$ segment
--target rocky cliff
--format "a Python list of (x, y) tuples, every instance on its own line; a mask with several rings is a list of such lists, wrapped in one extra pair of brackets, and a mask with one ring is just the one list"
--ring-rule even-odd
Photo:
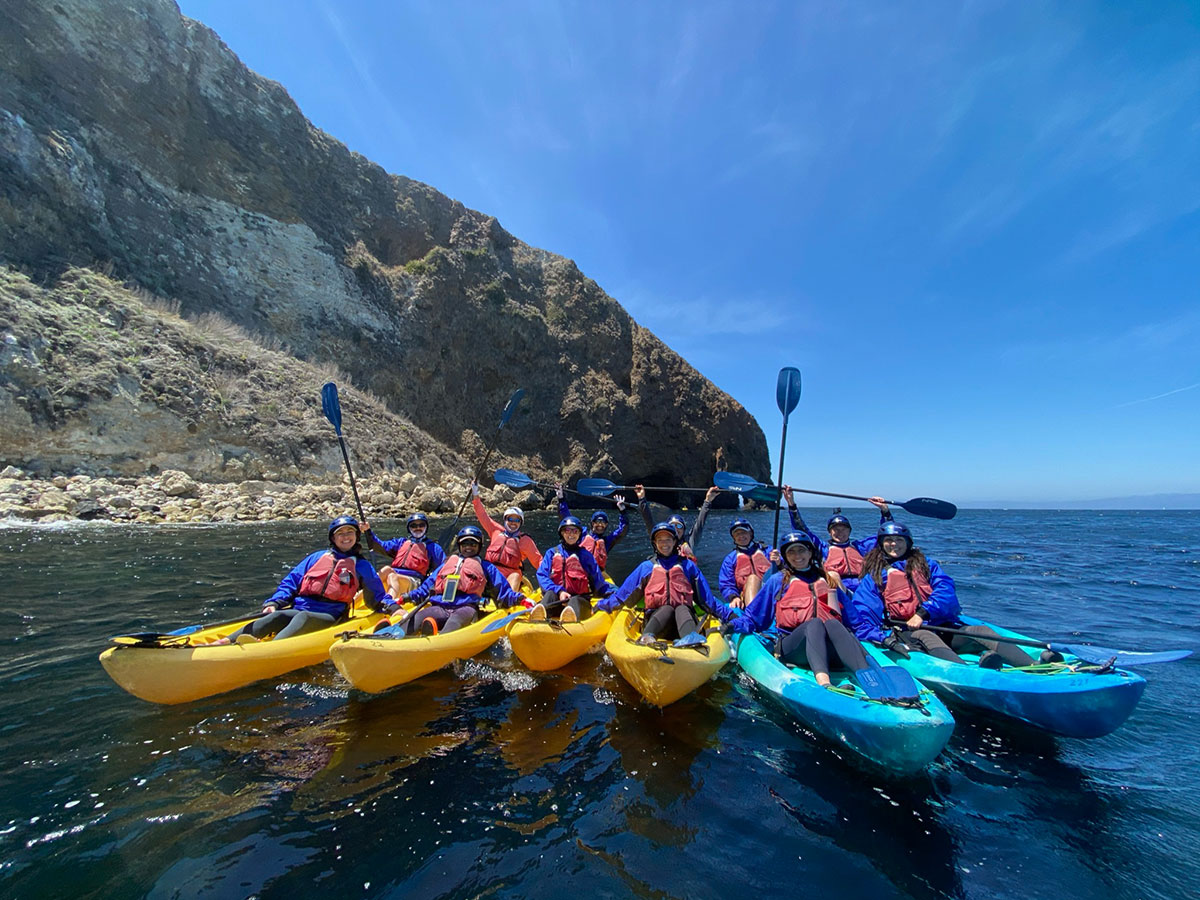
[[(729, 468), (765, 478), (770, 470), (765, 438), (747, 412), (641, 326), (570, 261), (517, 241), (496, 221), (409, 179), (392, 175), (310, 125), (283, 88), (249, 71), (213, 32), (162, 0), (8, 0), (0, 10), (0, 260), (50, 283), (71, 267), (103, 264), (119, 279), (178, 302), (181, 314), (193, 320), (214, 312), (280, 350), (269, 367), (284, 373), (287, 359), (338, 366), (412, 428), (437, 461), (479, 455), (511, 390), (526, 387), (522, 412), (507, 426), (499, 452), (508, 464), (549, 478), (595, 473), (621, 479), (679, 478), (682, 483), (703, 483), (720, 457)], [(302, 471), (310, 457), (331, 472), (337, 468), (328, 439), (284, 460), (271, 456), (271, 431), (322, 426), (292, 409), (289, 417), (258, 407), (256, 421), (233, 425), (197, 408), (196, 383), (131, 364), (112, 380), (113, 390), (146, 403), (122, 439), (108, 439), (117, 407), (60, 409), (53, 414), (6, 368), (0, 368), (0, 428), (23, 437), (0, 441), (0, 462), (21, 465), (80, 456), (102, 462), (170, 456), (227, 464), (229, 434), (264, 438), (242, 441), (262, 469)], [(99, 368), (113, 363), (85, 334), (76, 348)], [(13, 333), (8, 362), (37, 349)], [(406, 454), (381, 451), (365, 463), (378, 469)]]

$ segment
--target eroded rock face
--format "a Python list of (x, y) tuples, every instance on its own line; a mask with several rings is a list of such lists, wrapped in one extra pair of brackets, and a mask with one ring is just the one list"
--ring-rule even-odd
[[(389, 174), (310, 125), (281, 86), (249, 72), (215, 34), (162, 0), (6, 0), (0, 17), (0, 259), (52, 280), (68, 266), (110, 262), (116, 275), (179, 302), (184, 315), (219, 314), (308, 362), (333, 362), (441, 445), (472, 460), (481, 456), (508, 395), (522, 385), (527, 399), (505, 430), (497, 458), (545, 479), (592, 473), (631, 480), (656, 474), (690, 483), (710, 477), (720, 453), (726, 467), (766, 479), (770, 466), (765, 438), (750, 416), (632, 318), (569, 260), (528, 246), (507, 233), (496, 221), (409, 179)], [(51, 421), (36, 387), (0, 394), (0, 422), (30, 442), (45, 428), (70, 428), (70, 415)], [(186, 411), (168, 403), (142, 408), (141, 429), (176, 437), (166, 455), (197, 453)], [(140, 397), (143, 387), (136, 373), (111, 384), (113, 398)], [(59, 445), (96, 445), (96, 430), (73, 437), (65, 431)]]

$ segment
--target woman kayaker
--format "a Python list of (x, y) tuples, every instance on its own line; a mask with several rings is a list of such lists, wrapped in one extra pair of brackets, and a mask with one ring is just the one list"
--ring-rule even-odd
[[(583, 548), (590, 552), (601, 570), (605, 569), (609, 552), (624, 535), (628, 525), (628, 521), (625, 512), (626, 503), (623, 494), (614, 497), (619, 513), (618, 525), (612, 532), (608, 532), (609, 518), (607, 512), (600, 510), (594, 511), (580, 543)], [(566, 502), (562, 484), (556, 484), (556, 492), (560, 520), (572, 514)]]
[(329, 548), (317, 551), (306, 557), (283, 578), (276, 590), (264, 603), (262, 616), (217, 643), (251, 643), (273, 635), (278, 640), (323, 628), (346, 617), (360, 588), (371, 597), (369, 604), (378, 611), (393, 603), (392, 597), (382, 583), (371, 563), (360, 555), (358, 544), (361, 535), (358, 523), (352, 516), (344, 515), (333, 519), (328, 530)]
[(575, 516), (566, 516), (560, 521), (558, 532), (562, 543), (544, 553), (537, 575), (542, 594), (540, 602), (531, 610), (530, 620), (545, 620), (549, 614), (557, 613), (560, 622), (567, 623), (578, 621), (591, 613), (591, 596), (608, 596), (615, 588), (605, 580), (594, 555), (582, 546), (583, 525)]
[[(694, 549), (699, 543), (713, 499), (721, 490), (714, 486), (709, 488), (689, 533), (684, 518), (678, 514), (673, 514), (666, 520), (674, 529), (679, 540), (679, 552), (684, 558), (696, 560)], [(641, 514), (647, 531), (653, 543), (651, 510), (644, 487), (638, 483), (634, 488), (638, 501), (638, 507)]]
[(362, 522), (363, 536), (367, 545), (392, 557), (391, 564), (380, 569), (379, 576), (393, 596), (415, 589), (426, 579), (430, 571), (438, 570), (445, 563), (445, 554), (440, 545), (428, 537), (428, 519), (425, 513), (418, 512), (409, 516), (406, 522), (407, 537), (380, 541), (373, 533), (369, 522)]
[[(985, 639), (997, 633), (983, 625), (967, 626), (959, 623), (960, 605), (953, 580), (941, 568), (936, 560), (929, 559), (915, 546), (909, 529), (901, 523), (889, 521), (882, 524), (877, 532), (878, 544), (864, 556), (861, 581), (845, 608), (847, 621), (861, 641), (871, 640), (906, 657), (910, 651), (924, 652), (940, 659), (961, 663), (965, 662), (956, 651), (978, 652), (980, 667), (998, 669), (1005, 663), (1014, 666), (1034, 665), (1034, 659), (1014, 645)], [(953, 627), (962, 631), (947, 644), (937, 633), (923, 628), (925, 624)]]
[[(851, 526), (849, 519), (837, 509), (827, 522), (828, 542), (820, 538), (806, 525), (795, 504), (792, 487), (784, 484), (782, 491), (786, 502), (793, 531), (806, 532), (813, 538), (826, 572), (836, 573), (841, 579), (844, 586), (844, 603), (856, 588), (861, 575), (863, 558), (877, 543), (877, 537), (873, 535), (859, 540), (850, 540)], [(893, 520), (888, 505), (882, 497), (875, 496), (868, 500), (880, 510), (880, 525)]]
[(772, 548), (754, 541), (754, 530), (749, 521), (742, 517), (737, 517), (730, 522), (730, 532), (735, 548), (723, 560), (718, 580), (718, 586), (725, 601), (735, 608), (744, 608), (759, 592), (772, 563)]
[(733, 631), (745, 634), (776, 630), (776, 654), (784, 663), (808, 667), (813, 671), (817, 684), (830, 686), (829, 652), (831, 648), (846, 669), (856, 672), (867, 667), (865, 651), (857, 638), (841, 622), (841, 607), (827, 574), (818, 559), (816, 544), (806, 532), (795, 531), (784, 535), (780, 547), (783, 562), (781, 571), (770, 576), (742, 614), (729, 626)]
[(528, 561), (535, 570), (541, 565), (542, 556), (533, 539), (521, 530), (523, 523), (523, 511), (514, 505), (503, 512), (503, 524), (498, 524), (488, 515), (479, 496), (479, 485), (473, 481), (471, 487), (473, 508), (478, 519), (489, 539), (483, 558), (497, 567), (504, 575), (513, 591), (520, 591), (523, 563)]
[(653, 643), (659, 636), (683, 638), (697, 631), (699, 624), (695, 605), (698, 601), (702, 608), (726, 622), (733, 616), (733, 611), (713, 595), (703, 575), (693, 561), (682, 556), (679, 550), (680, 541), (675, 528), (667, 522), (661, 522), (650, 530), (655, 557), (640, 564), (628, 577), (615, 593), (596, 604), (596, 609), (613, 612), (625, 603), (645, 599), (645, 619), (639, 641), (646, 644)]
[[(422, 602), (428, 597), (432, 597), (428, 605), (417, 611), (408, 624), (409, 634), (420, 632), (429, 635), (450, 632), (470, 624), (478, 618), (481, 604), (486, 596), (493, 598), (498, 606), (512, 606), (524, 603), (525, 597), (513, 590), (501, 570), (480, 556), (484, 543), (484, 532), (476, 526), (464, 526), (456, 535), (454, 553), (416, 589), (401, 596), (400, 601)], [(449, 582), (457, 582), (454, 590), (447, 591)]]

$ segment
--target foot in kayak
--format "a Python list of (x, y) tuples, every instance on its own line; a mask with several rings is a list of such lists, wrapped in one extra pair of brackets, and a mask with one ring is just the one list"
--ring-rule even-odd
[(1039, 658), (1039, 662), (1043, 664), (1064, 662), (1064, 658), (1061, 653), (1048, 649), (1042, 651)]
[(816, 673), (814, 676), (817, 684), (823, 687), (831, 687), (831, 680), (829, 675), (824, 673)]
[(245, 645), (259, 643), (259, 638), (247, 633), (237, 636), (236, 643), (239, 645)]
[(999, 653), (989, 650), (981, 655), (978, 663), (979, 667), (998, 671), (1003, 667), (1004, 663), (1003, 659)]
[(532, 621), (545, 621), (547, 618), (547, 610), (545, 605), (539, 603), (532, 607), (529, 614), (529, 619)]
[(569, 606), (565, 606), (560, 614), (560, 622), (565, 624), (577, 622), (578, 618), (574, 609)]

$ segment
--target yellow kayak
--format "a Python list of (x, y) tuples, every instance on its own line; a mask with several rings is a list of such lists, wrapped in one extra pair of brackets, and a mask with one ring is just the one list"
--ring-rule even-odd
[(467, 659), (487, 649), (503, 636), (503, 628), (483, 635), (484, 628), (507, 615), (510, 610), (495, 610), (463, 628), (431, 636), (416, 635), (400, 638), (377, 638), (364, 635), (335, 643), (329, 653), (337, 669), (354, 687), (367, 692), (377, 693), (426, 675), (458, 659)]
[(704, 644), (685, 648), (674, 648), (670, 642), (660, 641), (652, 645), (640, 645), (635, 642), (641, 635), (641, 613), (635, 610), (623, 609), (618, 612), (605, 641), (605, 648), (623, 677), (650, 703), (662, 707), (671, 704), (706, 682), (730, 660), (729, 644), (713, 627)]
[(252, 683), (326, 661), (331, 646), (342, 632), (370, 629), (386, 617), (357, 604), (349, 618), (322, 629), (282, 640), (269, 639), (247, 644), (204, 645), (215, 639), (229, 636), (254, 618), (201, 629), (183, 636), (162, 635), (159, 641), (119, 643), (101, 653), (99, 659), (106, 672), (121, 688), (141, 699), (160, 704), (179, 704), (226, 692)]
[(508, 636), (513, 652), (525, 666), (534, 671), (550, 671), (561, 667), (582, 655), (602, 642), (612, 626), (613, 614), (597, 611), (582, 621), (563, 624), (553, 620), (531, 621), (527, 618), (516, 621), (509, 628)]

